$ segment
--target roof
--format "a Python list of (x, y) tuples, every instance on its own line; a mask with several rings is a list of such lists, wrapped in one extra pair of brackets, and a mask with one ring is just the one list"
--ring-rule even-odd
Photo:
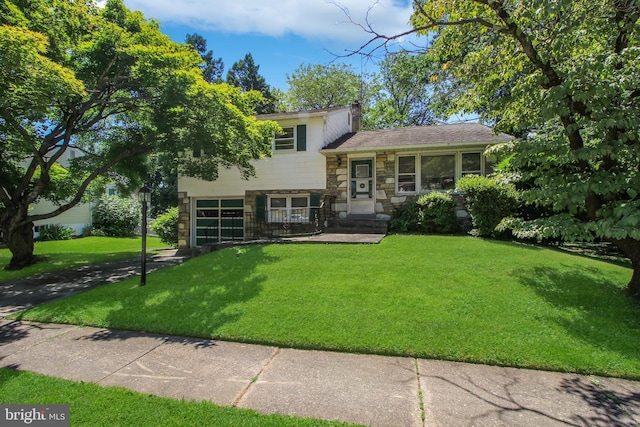
[(256, 116), (258, 120), (270, 120), (292, 118), (302, 118), (322, 116), (335, 111), (344, 110), (352, 108), (347, 106), (345, 107), (335, 107), (323, 109), (310, 110), (306, 111), (285, 112), (262, 114)]
[(514, 140), (513, 136), (503, 133), (495, 134), (490, 127), (475, 123), (466, 123), (464, 124), (447, 124), (416, 127), (367, 131), (346, 134), (337, 140), (326, 146), (324, 150), (347, 151), (353, 151), (372, 150), (390, 148), (422, 148), (465, 145), (489, 145)]

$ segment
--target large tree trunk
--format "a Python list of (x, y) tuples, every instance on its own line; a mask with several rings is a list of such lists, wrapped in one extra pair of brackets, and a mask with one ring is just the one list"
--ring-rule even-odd
[(34, 254), (34, 247), (33, 224), (31, 221), (26, 223), (2, 228), (3, 238), (12, 254), (11, 262), (4, 268), (7, 270), (18, 270), (37, 262), (37, 258)]
[(632, 276), (628, 284), (627, 289), (629, 295), (635, 299), (640, 300), (640, 241), (629, 238), (621, 240), (612, 240), (612, 242), (631, 262), (633, 271)]

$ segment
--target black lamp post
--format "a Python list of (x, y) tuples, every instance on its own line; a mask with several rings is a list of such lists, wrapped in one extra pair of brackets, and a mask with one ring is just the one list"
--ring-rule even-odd
[(144, 286), (146, 283), (146, 245), (147, 223), (147, 216), (148, 204), (151, 198), (151, 189), (145, 184), (139, 191), (138, 195), (140, 200), (142, 204), (142, 219), (141, 230), (142, 244), (141, 267), (141, 279), (140, 286)]

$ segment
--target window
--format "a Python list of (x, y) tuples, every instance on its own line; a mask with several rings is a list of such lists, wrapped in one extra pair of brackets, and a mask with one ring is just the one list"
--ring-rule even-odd
[(397, 156), (396, 179), (396, 194), (417, 194), (431, 191), (454, 190), (456, 184), (456, 180), (463, 176), (471, 174), (482, 175), (490, 169), (489, 163), (483, 156), (481, 152), (452, 152), (440, 154), (402, 155)]
[(268, 222), (284, 222), (307, 223), (309, 222), (309, 196), (305, 195), (296, 195), (290, 196), (278, 195), (268, 196)]
[(455, 188), (455, 156), (453, 155), (430, 155), (421, 157), (421, 191), (444, 190), (450, 190)]
[(307, 141), (307, 124), (300, 124), (295, 126), (283, 127), (283, 133), (275, 135), (273, 149), (274, 152), (297, 152), (306, 151)]
[(463, 176), (472, 174), (475, 175), (482, 175), (481, 160), (481, 153), (461, 153), (461, 160), (462, 170), (461, 175)]
[(283, 127), (283, 133), (275, 136), (274, 152), (275, 151), (294, 150), (295, 146), (295, 136), (294, 127)]
[(399, 193), (409, 192), (413, 194), (416, 190), (416, 177), (415, 156), (402, 156), (398, 158), (398, 168), (397, 191)]

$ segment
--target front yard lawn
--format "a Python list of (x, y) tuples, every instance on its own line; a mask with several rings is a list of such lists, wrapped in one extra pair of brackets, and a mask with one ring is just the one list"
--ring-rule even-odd
[(351, 424), (279, 415), (263, 415), (251, 410), (221, 407), (206, 401), (199, 402), (179, 400), (146, 395), (121, 388), (105, 387), (89, 383), (78, 383), (31, 373), (0, 368), (0, 401), (24, 404), (69, 404), (69, 425), (94, 427), (103, 426), (130, 426), (134, 427), (149, 426), (257, 426), (294, 426), (298, 427), (315, 426), (347, 426)]
[[(0, 282), (64, 269), (96, 264), (141, 256), (141, 238), (87, 237), (69, 240), (35, 242), (34, 254), (46, 258), (46, 260), (17, 271), (8, 271), (3, 268), (9, 264), (11, 257), (11, 253), (7, 248), (0, 249)], [(149, 252), (162, 248), (168, 247), (156, 237), (147, 237), (147, 247)]]
[(68, 323), (292, 347), (419, 357), (626, 377), (640, 380), (640, 304), (627, 298), (624, 291), (632, 270), (627, 267), (536, 246), (463, 237), (431, 236), (388, 236), (378, 245), (326, 245), (280, 244), (236, 247), (195, 258), (181, 265), (149, 274), (146, 287), (139, 287), (137, 278), (98, 288), (24, 312), (17, 317), (27, 320)]

